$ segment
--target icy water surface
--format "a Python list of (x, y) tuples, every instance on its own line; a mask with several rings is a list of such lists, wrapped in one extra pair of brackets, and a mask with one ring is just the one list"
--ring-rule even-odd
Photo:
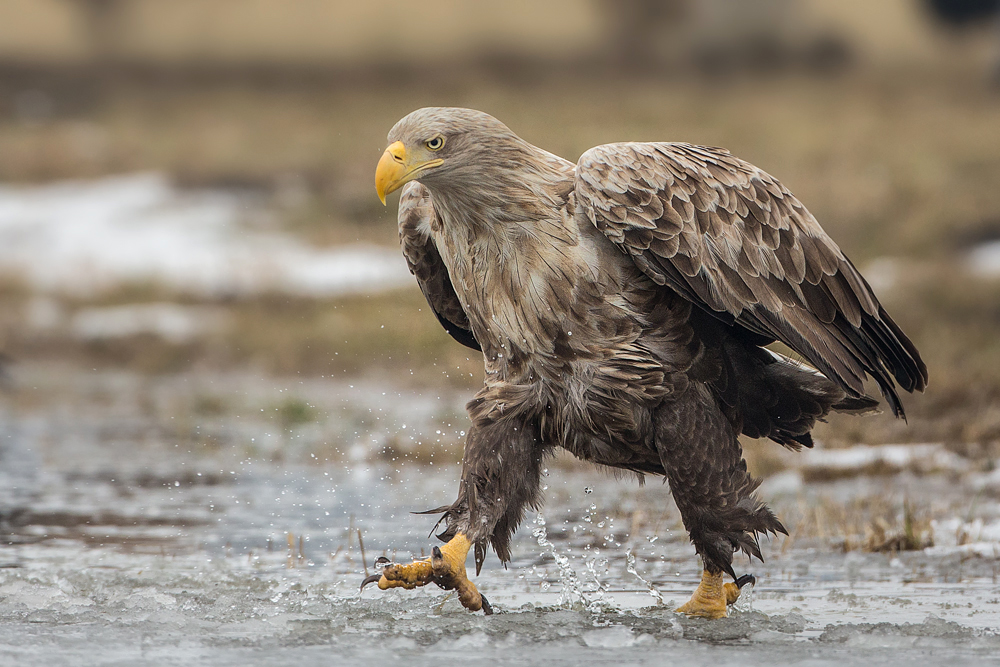
[[(765, 544), (766, 565), (738, 559), (737, 570), (754, 572), (760, 581), (728, 620), (709, 622), (678, 617), (670, 611), (694, 590), (700, 570), (664, 486), (652, 479), (642, 489), (632, 480), (616, 481), (586, 468), (553, 467), (545, 478), (547, 503), (541, 515), (531, 514), (517, 534), (514, 560), (505, 571), (492, 556), (476, 582), (498, 610), (492, 618), (465, 612), (454, 597), (433, 587), (412, 591), (357, 591), (365, 572), (359, 533), (368, 565), (381, 553), (402, 561), (427, 551), (433, 518), (408, 513), (451, 501), (460, 469), (453, 463), (420, 465), (365, 456), (362, 445), (388, 429), (426, 429), (445, 410), (402, 391), (384, 405), (377, 423), (332, 410), (324, 426), (301, 427), (300, 456), (277, 464), (257, 446), (271, 427), (259, 417), (220, 418), (214, 427), (237, 434), (223, 446), (199, 448), (164, 427), (162, 414), (147, 406), (199, 390), (183, 379), (146, 397), (136, 380), (103, 378), (103, 409), (87, 401), (37, 407), (7, 401), (0, 429), (0, 662), (19, 665), (356, 664), (394, 660), (416, 665), (470, 659), (521, 665), (577, 665), (586, 659), (631, 664), (901, 664), (989, 664), (1000, 649), (1000, 595), (994, 555), (941, 547), (898, 554), (844, 553), (820, 541), (781, 539)], [(948, 503), (968, 500), (949, 478), (898, 476), (873, 483), (898, 484)], [(330, 406), (365, 405), (373, 389), (321, 382), (310, 400)], [(336, 436), (346, 438), (343, 457), (313, 456), (309, 443)], [(776, 508), (812, 502), (809, 484), (785, 498), (772, 486)], [(863, 493), (872, 480), (831, 483), (830, 493)], [(185, 430), (208, 428), (196, 422)]]

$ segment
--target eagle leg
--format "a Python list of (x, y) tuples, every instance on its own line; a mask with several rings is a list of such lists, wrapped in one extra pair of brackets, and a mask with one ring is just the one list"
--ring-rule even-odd
[(699, 585), (689, 601), (675, 610), (690, 617), (698, 617), (712, 619), (724, 618), (728, 615), (727, 606), (734, 604), (740, 596), (741, 587), (747, 583), (754, 584), (756, 579), (751, 575), (745, 575), (737, 579), (735, 583), (723, 583), (723, 572), (719, 570), (715, 571), (705, 568)]
[[(739, 442), (737, 430), (722, 411), (708, 387), (697, 383), (690, 383), (688, 391), (663, 404), (655, 415), (656, 443), (676, 504), (694, 547), (705, 563), (701, 584), (691, 600), (679, 609), (682, 613), (710, 618), (724, 618), (727, 601), (738, 597), (739, 589), (749, 580), (745, 577), (737, 578), (732, 566), (734, 552), (739, 551), (762, 560), (757, 535), (788, 532), (767, 506), (758, 499), (754, 492), (759, 484), (748, 472)], [(728, 574), (737, 582), (730, 588), (724, 588), (722, 573)]]
[(463, 606), (471, 611), (483, 610), (487, 615), (492, 614), (491, 606), (485, 597), (481, 595), (473, 583), (467, 577), (465, 563), (471, 544), (464, 534), (458, 533), (448, 543), (441, 547), (434, 546), (431, 558), (415, 561), (407, 565), (393, 564), (387, 565), (380, 575), (374, 575), (367, 578), (361, 583), (362, 590), (368, 583), (377, 583), (380, 590), (398, 587), (411, 589), (433, 583), (446, 590), (456, 590)]
[(453, 504), (423, 513), (441, 513), (446, 528), (436, 536), (444, 542), (460, 534), (465, 534), (475, 547), (476, 573), (480, 571), (490, 545), (504, 564), (510, 560), (510, 540), (528, 508), (537, 508), (541, 502), (541, 486), (542, 460), (551, 449), (540, 441), (537, 423), (513, 413), (482, 416), (479, 408), (486, 402), (478, 398), (469, 404), (473, 423), (466, 440), (462, 477), (458, 497)]
[(491, 606), (466, 576), (465, 562), (470, 549), (475, 545), (475, 560), (478, 574), (489, 546), (493, 547), (502, 562), (510, 561), (509, 542), (527, 507), (537, 507), (540, 502), (541, 461), (548, 449), (540, 443), (537, 424), (519, 417), (516, 410), (505, 415), (498, 409), (496, 415), (484, 415), (476, 409), (486, 404), (486, 399), (478, 398), (469, 405), (473, 422), (466, 441), (462, 478), (457, 499), (453, 504), (424, 512), (419, 514), (443, 514), (444, 530), (436, 536), (447, 544), (433, 549), (431, 558), (404, 565), (387, 565), (381, 575), (366, 578), (361, 586), (377, 582), (380, 589), (399, 587), (410, 589), (433, 582), (443, 588), (457, 590), (462, 604), (471, 611), (484, 610), (487, 615), (492, 613)]

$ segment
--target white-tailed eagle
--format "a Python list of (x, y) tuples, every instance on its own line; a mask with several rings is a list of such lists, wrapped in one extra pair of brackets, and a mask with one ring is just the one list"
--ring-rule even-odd
[[(831, 410), (861, 413), (874, 409), (878, 401), (865, 395), (864, 381), (872, 377), (895, 416), (904, 416), (897, 389), (924, 390), (928, 372), (916, 349), (885, 311), (860, 273), (799, 201), (776, 178), (720, 149), (681, 143), (618, 143), (591, 148), (575, 164), (525, 142), (492, 116), (463, 108), (424, 108), (409, 114), (393, 127), (375, 175), (379, 198), (402, 187), (398, 218), (402, 250), (430, 306), (447, 331), (462, 344), (483, 352), (486, 383), (467, 407), (471, 421), (457, 501), (440, 509), (445, 527), (430, 559), (388, 567), (369, 580), (383, 589), (434, 583), (458, 590), (462, 603), (471, 610), (490, 607), (466, 576), (465, 558), (473, 546), (478, 570), (490, 545), (503, 562), (510, 558), (509, 541), (527, 509), (539, 506), (541, 461), (558, 446), (596, 465), (666, 477), (690, 538), (704, 563), (703, 579), (691, 600), (677, 611), (711, 618), (723, 616), (748, 576), (737, 577), (731, 564), (736, 550), (761, 558), (756, 535), (786, 530), (754, 492), (759, 483), (748, 474), (738, 437), (769, 438), (791, 449), (811, 446), (810, 429)], [(764, 348), (778, 340), (802, 356), (812, 368)], [(736, 580), (723, 586), (723, 572)]]

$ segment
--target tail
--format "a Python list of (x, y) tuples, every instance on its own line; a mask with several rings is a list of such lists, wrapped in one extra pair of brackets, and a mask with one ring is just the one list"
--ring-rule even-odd
[(755, 384), (761, 391), (744, 403), (742, 432), (751, 437), (767, 437), (792, 450), (813, 446), (810, 430), (832, 411), (856, 414), (878, 413), (879, 400), (866, 395), (852, 397), (840, 387), (813, 368), (781, 354), (759, 347), (761, 354), (759, 358), (764, 364), (759, 370), (759, 382)]

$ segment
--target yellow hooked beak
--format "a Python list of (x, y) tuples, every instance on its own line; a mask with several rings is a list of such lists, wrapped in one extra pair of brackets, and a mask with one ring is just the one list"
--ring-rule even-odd
[(376, 169), (375, 179), (376, 191), (382, 203), (386, 205), (385, 196), (401, 187), (406, 183), (416, 178), (419, 173), (427, 169), (441, 165), (444, 160), (437, 158), (413, 164), (410, 163), (403, 142), (397, 141), (387, 147), (380, 160)]

